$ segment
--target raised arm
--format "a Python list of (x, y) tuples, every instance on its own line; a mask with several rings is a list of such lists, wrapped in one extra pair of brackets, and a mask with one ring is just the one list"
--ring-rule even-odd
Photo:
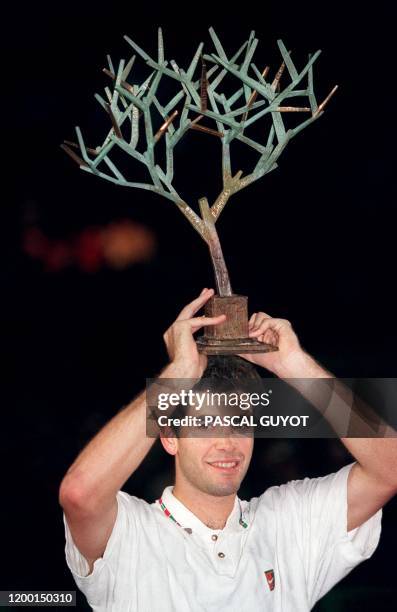
[[(142, 392), (139, 396), (117, 414), (87, 445), (79, 455), (67, 472), (60, 486), (59, 501), (64, 510), (74, 542), (88, 562), (91, 572), (95, 560), (103, 555), (117, 516), (117, 493), (147, 455), (155, 440), (146, 436), (146, 393)], [(160, 373), (160, 378), (191, 379), (200, 378), (206, 366), (206, 357), (198, 353), (192, 334), (205, 325), (214, 325), (223, 321), (224, 316), (209, 318), (193, 316), (213, 294), (213, 290), (204, 289), (199, 297), (185, 307), (164, 335), (170, 360), (169, 365)]]
[[(348, 505), (347, 530), (349, 531), (359, 526), (373, 515), (390, 499), (397, 493), (397, 434), (394, 429), (378, 421), (383, 437), (373, 437), (374, 429), (353, 410), (348, 400), (350, 391), (341, 382), (337, 381), (338, 400), (335, 406), (330, 405), (323, 415), (336, 432), (341, 431), (341, 424), (346, 422), (348, 426), (352, 418), (355, 429), (363, 437), (340, 437), (341, 441), (357, 462), (350, 471), (348, 481)], [(329, 387), (329, 381), (324, 380), (324, 395), (321, 391), (321, 381), (312, 384), (309, 379), (329, 379), (335, 377), (303, 350), (289, 320), (273, 318), (263, 312), (253, 314), (249, 324), (251, 337), (257, 338), (261, 341), (277, 345), (279, 350), (274, 352), (241, 356), (269, 370), (281, 378), (285, 379), (309, 400), (318, 409), (324, 410), (324, 396)]]

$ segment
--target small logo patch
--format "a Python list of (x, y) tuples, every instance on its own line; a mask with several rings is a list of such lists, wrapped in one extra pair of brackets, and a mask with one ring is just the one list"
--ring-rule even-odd
[(275, 582), (274, 571), (275, 570), (271, 569), (264, 572), (264, 573), (266, 577), (268, 585), (270, 590), (273, 591), (275, 587)]

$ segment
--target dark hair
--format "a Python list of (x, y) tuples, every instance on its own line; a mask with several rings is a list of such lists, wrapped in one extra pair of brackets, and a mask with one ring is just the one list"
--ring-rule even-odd
[[(253, 385), (259, 385), (262, 380), (255, 366), (246, 360), (236, 355), (209, 355), (207, 366), (200, 380), (193, 387), (194, 391), (205, 391), (210, 390), (216, 393), (231, 393), (252, 392)], [(173, 416), (177, 418), (183, 417), (186, 413), (186, 406), (178, 405), (173, 412)], [(178, 438), (179, 428), (172, 426), (171, 428)]]
[[(202, 376), (202, 378), (212, 379), (214, 382), (221, 381), (233, 383), (235, 382), (242, 383), (248, 380), (253, 380), (260, 381), (261, 378), (254, 365), (246, 360), (236, 355), (209, 355), (207, 366)], [(199, 381), (195, 388), (201, 383)]]

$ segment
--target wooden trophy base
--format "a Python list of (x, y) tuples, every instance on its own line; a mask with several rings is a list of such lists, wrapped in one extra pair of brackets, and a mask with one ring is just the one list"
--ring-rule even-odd
[(208, 355), (220, 355), (250, 353), (263, 353), (279, 350), (276, 346), (260, 342), (249, 337), (248, 320), (248, 300), (247, 296), (234, 295), (222, 297), (215, 294), (205, 305), (204, 309), (206, 317), (213, 317), (224, 313), (227, 317), (225, 322), (218, 325), (205, 327), (203, 335), (197, 339), (197, 345), (199, 351)]

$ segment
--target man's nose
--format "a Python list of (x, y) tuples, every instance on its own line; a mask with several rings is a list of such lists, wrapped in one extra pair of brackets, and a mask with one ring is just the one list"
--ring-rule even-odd
[(234, 438), (230, 435), (225, 435), (220, 438), (216, 438), (215, 441), (215, 445), (217, 449), (231, 449), (235, 447), (235, 443)]

